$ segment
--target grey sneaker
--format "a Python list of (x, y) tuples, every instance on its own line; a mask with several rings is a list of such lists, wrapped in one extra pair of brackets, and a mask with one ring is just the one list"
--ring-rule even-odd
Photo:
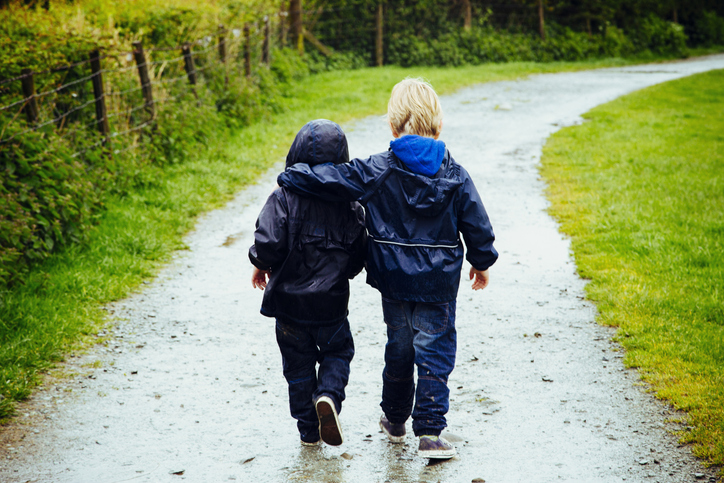
[(420, 437), (418, 451), (418, 455), (425, 458), (436, 459), (449, 459), (455, 456), (456, 452), (456, 448), (450, 443), (442, 437), (438, 436), (424, 435)]
[(406, 432), (405, 425), (404, 423), (398, 424), (392, 423), (383, 415), (380, 420), (379, 425), (383, 432), (388, 438), (390, 442), (395, 443), (403, 443), (405, 438)]
[(320, 425), (320, 434), (322, 441), (333, 446), (340, 446), (343, 442), (343, 436), (335, 405), (331, 398), (327, 396), (321, 396), (315, 401), (315, 406)]

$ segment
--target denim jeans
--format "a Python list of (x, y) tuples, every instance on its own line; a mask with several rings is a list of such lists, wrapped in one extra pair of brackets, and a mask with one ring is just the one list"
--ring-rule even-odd
[[(347, 318), (333, 326), (321, 327), (296, 324), (277, 318), (276, 329), (276, 337), (282, 355), (283, 373), (288, 385), (290, 410), (292, 417), (296, 419), (301, 439), (306, 442), (315, 442), (319, 440), (319, 423), (313, 401), (323, 395), (329, 396), (334, 402), (338, 413), (345, 398), (345, 388), (348, 382), (350, 370), (350, 363), (354, 355), (354, 343)], [(318, 372), (315, 366), (319, 363)]]
[[(449, 408), (448, 378), (454, 367), (456, 354), (455, 301), (444, 303), (428, 303), (399, 301), (382, 298), (382, 304), (388, 339), (385, 350), (385, 367), (383, 373), (383, 389), (381, 406), (388, 420), (393, 423), (404, 423), (412, 414), (414, 435), (438, 435), (447, 426), (445, 416)], [(416, 390), (414, 379), (415, 365), (418, 373)]]

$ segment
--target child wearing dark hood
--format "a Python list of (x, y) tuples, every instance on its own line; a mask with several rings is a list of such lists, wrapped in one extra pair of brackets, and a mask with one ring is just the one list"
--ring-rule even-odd
[[(393, 88), (388, 105), (388, 121), (394, 138), (388, 151), (376, 154), (366, 159), (354, 159), (347, 164), (312, 166), (297, 164), (278, 176), (278, 184), (296, 192), (331, 201), (359, 201), (365, 208), (369, 240), (366, 266), (367, 282), (381, 292), (384, 321), (387, 326), (380, 426), (392, 443), (403, 443), (406, 435), (405, 421), (411, 416), (413, 433), (419, 438), (418, 455), (428, 458), (447, 459), (456, 455), (456, 448), (440, 434), (447, 425), (445, 416), (449, 408), (448, 379), (455, 365), (457, 338), (455, 324), (456, 300), (464, 257), (471, 264), (470, 275), (473, 291), (488, 286), (490, 268), (499, 256), (493, 246), (495, 237), (481, 198), (468, 172), (455, 161), (443, 142), (438, 139), (442, 126), (442, 111), (437, 94), (429, 84), (419, 79), (404, 79)], [(417, 388), (413, 377), (417, 367)]]
[[(253, 246), (249, 249), (249, 257), (254, 267), (252, 285), (264, 291), (261, 314), (276, 318), (276, 337), (282, 356), (284, 378), (288, 381), (290, 412), (297, 422), (302, 445), (317, 445), (321, 440), (330, 445), (342, 445), (343, 437), (338, 415), (344, 400), (354, 349), (348, 318), (349, 281), (363, 269), (366, 249), (366, 236), (363, 210), (357, 202), (334, 202), (297, 194), (280, 187), (270, 195), (257, 220)], [(337, 165), (349, 162), (347, 141), (344, 132), (336, 123), (326, 120), (315, 120), (304, 125), (295, 138), (286, 159), (287, 168), (299, 163), (313, 166), (327, 163)]]

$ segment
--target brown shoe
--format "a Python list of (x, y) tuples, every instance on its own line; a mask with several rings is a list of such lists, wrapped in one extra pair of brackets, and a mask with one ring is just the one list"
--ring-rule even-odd
[(320, 425), (320, 434), (322, 441), (333, 446), (340, 446), (343, 442), (342, 432), (334, 402), (327, 396), (321, 396), (315, 401), (315, 406)]
[(390, 442), (397, 444), (404, 442), (406, 433), (405, 424), (403, 423), (398, 424), (392, 423), (383, 415), (380, 420), (379, 425), (383, 432), (388, 438)]

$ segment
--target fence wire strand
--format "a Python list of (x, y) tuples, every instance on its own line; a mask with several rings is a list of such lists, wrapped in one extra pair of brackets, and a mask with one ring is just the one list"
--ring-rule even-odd
[(0, 144), (4, 144), (10, 141), (15, 138), (41, 129), (44, 127), (62, 120), (71, 114), (80, 110), (92, 104), (96, 104), (96, 99), (87, 102), (68, 111), (54, 119), (50, 120), (26, 130), (16, 134), (8, 138), (2, 139), (0, 140)]

